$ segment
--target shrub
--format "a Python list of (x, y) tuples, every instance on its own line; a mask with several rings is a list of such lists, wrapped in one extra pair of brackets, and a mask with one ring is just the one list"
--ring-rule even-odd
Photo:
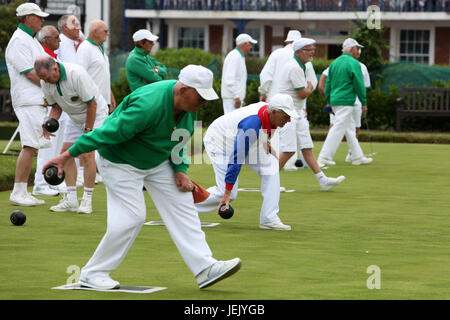
[(121, 68), (119, 72), (119, 80), (111, 84), (111, 89), (114, 94), (115, 99), (117, 104), (120, 104), (123, 99), (128, 95), (130, 94), (131, 90), (130, 90), (128, 82), (126, 76), (125, 68)]
[(327, 128), (329, 125), (329, 115), (323, 112), (323, 108), (326, 104), (325, 98), (316, 90), (307, 98), (307, 107), (308, 119), (311, 127), (320, 128)]
[[(189, 48), (175, 49), (169, 48), (164, 50), (159, 50), (155, 55), (155, 59), (165, 64), (169, 69), (168, 78), (176, 79), (180, 69), (189, 64), (196, 64), (206, 66), (214, 72), (214, 88), (220, 97), (222, 61), (220, 56), (199, 49)], [(379, 83), (375, 83), (367, 92), (369, 112), (367, 122), (372, 130), (394, 130), (396, 117), (396, 100), (399, 95), (399, 90), (393, 85), (387, 94), (381, 90)], [(247, 83), (247, 95), (245, 101), (246, 105), (258, 102), (259, 98), (258, 88), (259, 84), (259, 75), (268, 58), (247, 57), (246, 62), (249, 79)], [(307, 101), (308, 118), (312, 128), (327, 128), (329, 124), (329, 116), (322, 111), (325, 104), (325, 100), (316, 89)], [(445, 131), (450, 131), (450, 119), (434, 118), (407, 118), (402, 125), (404, 130)], [(205, 107), (200, 108), (199, 117), (205, 127), (209, 126), (215, 119), (223, 114), (222, 99), (207, 103)], [(119, 80), (111, 85), (118, 104), (130, 93), (124, 67), (120, 71)], [(313, 66), (318, 76), (331, 64), (332, 60), (322, 59), (313, 59)], [(434, 81), (432, 87), (450, 87), (450, 81)], [(366, 124), (364, 120), (361, 128), (366, 129)], [(376, 60), (371, 62), (376, 65)]]
[[(396, 86), (391, 86), (388, 94), (381, 90), (379, 86), (377, 86), (373, 89), (369, 89), (367, 92), (367, 103), (369, 110), (367, 116), (367, 120), (370, 129), (383, 130), (394, 130), (395, 126), (396, 118), (396, 100), (399, 96), (399, 92)], [(362, 123), (362, 129), (367, 127), (364, 120)]]
[[(198, 116), (198, 120), (202, 121), (203, 129), (207, 127), (217, 118), (223, 115), (223, 111), (222, 100), (218, 99), (219, 100), (210, 101), (204, 106), (199, 109)], [(220, 96), (221, 81), (219, 77), (214, 77), (213, 87), (217, 94)]]
[(325, 69), (329, 67), (329, 65), (335, 60), (331, 60), (319, 58), (314, 58), (314, 59), (312, 62), (314, 69), (317, 75), (321, 75)]
[[(198, 65), (207, 66), (215, 60), (219, 61), (221, 60), (220, 56), (205, 51), (200, 49), (192, 48), (184, 48), (178, 49), (168, 48), (166, 49), (157, 51), (154, 57), (158, 61), (164, 64), (166, 67), (180, 70), (181, 69), (190, 64), (194, 64)], [(221, 65), (220, 68), (221, 71)]]

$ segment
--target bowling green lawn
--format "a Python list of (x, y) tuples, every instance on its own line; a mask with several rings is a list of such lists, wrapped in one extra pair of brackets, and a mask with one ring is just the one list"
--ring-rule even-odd
[[(46, 205), (32, 208), (18, 208), (9, 203), (9, 191), (0, 193), (0, 300), (88, 300), (92, 299), (203, 300), (307, 300), (450, 299), (450, 171), (449, 167), (450, 145), (373, 143), (372, 147), (367, 143), (362, 143), (363, 150), (376, 152), (373, 163), (366, 166), (354, 166), (344, 162), (347, 148), (344, 142), (335, 157), (337, 165), (323, 171), (330, 177), (346, 176), (344, 183), (328, 192), (322, 192), (311, 170), (303, 169), (293, 172), (281, 171), (281, 185), (296, 192), (281, 194), (279, 215), (283, 222), (292, 226), (292, 231), (286, 232), (262, 230), (258, 228), (262, 198), (259, 192), (240, 192), (233, 204), (236, 214), (229, 220), (223, 220), (213, 212), (201, 215), (201, 222), (220, 222), (218, 227), (203, 229), (215, 259), (242, 258), (242, 269), (231, 277), (205, 290), (198, 290), (195, 280), (176, 249), (165, 227), (157, 226), (144, 226), (122, 264), (110, 274), (123, 285), (168, 287), (163, 291), (147, 294), (111, 293), (87, 291), (63, 291), (50, 289), (65, 284), (77, 276), (76, 270), (87, 262), (105, 232), (106, 224), (106, 193), (103, 183), (95, 186), (93, 215), (80, 215), (76, 213), (51, 213), (48, 208), (57, 203), (60, 197), (40, 197), (46, 200)], [(189, 173), (193, 180), (207, 187), (215, 183), (212, 166), (205, 164), (191, 165)], [(254, 172), (244, 166), (239, 179), (241, 188), (258, 188), (260, 180)], [(22, 209), (28, 215), (25, 225), (18, 227), (10, 224), (9, 215), (16, 209)], [(161, 219), (147, 193), (147, 221)], [(323, 143), (317, 141), (314, 151), (317, 156)]]

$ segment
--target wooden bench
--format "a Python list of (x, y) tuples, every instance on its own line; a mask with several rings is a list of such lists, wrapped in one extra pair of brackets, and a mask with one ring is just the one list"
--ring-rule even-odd
[(401, 124), (404, 119), (408, 117), (426, 116), (439, 117), (450, 117), (450, 88), (415, 88), (402, 86), (401, 97), (397, 99), (396, 124), (396, 131), (401, 131)]
[(5, 122), (13, 121), (17, 121), (12, 105), (10, 91), (5, 89), (0, 89), (0, 121), (7, 121)]

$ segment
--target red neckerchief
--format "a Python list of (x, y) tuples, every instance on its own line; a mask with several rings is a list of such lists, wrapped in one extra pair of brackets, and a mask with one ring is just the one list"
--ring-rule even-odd
[(262, 129), (268, 134), (269, 138), (270, 138), (272, 134), (272, 130), (274, 130), (278, 128), (276, 127), (271, 127), (269, 118), (268, 105), (264, 105), (266, 106), (261, 107), (258, 112), (258, 116), (261, 121), (262, 125)]
[(53, 51), (47, 48), (46, 46), (42, 45), (43, 48), (46, 53), (50, 56), (56, 60), (57, 58), (57, 54)]

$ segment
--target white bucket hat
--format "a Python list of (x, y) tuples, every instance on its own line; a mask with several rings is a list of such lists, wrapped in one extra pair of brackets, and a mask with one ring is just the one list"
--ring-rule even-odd
[(293, 42), (301, 39), (302, 37), (301, 33), (297, 30), (289, 30), (286, 40), (283, 42)]
[(47, 17), (51, 14), (42, 11), (40, 7), (37, 4), (33, 3), (24, 3), (17, 7), (16, 11), (16, 15), (19, 17), (30, 15), (36, 15), (43, 18)]
[(315, 44), (316, 42), (316, 40), (308, 38), (302, 38), (294, 42), (293, 46), (293, 50), (296, 51), (301, 49), (309, 45)]
[(179, 76), (179, 81), (185, 85), (189, 87), (195, 88), (196, 90), (202, 98), (209, 101), (219, 99), (217, 94), (213, 88), (213, 75), (212, 71), (202, 66), (196, 65), (188, 65), (181, 70)]

